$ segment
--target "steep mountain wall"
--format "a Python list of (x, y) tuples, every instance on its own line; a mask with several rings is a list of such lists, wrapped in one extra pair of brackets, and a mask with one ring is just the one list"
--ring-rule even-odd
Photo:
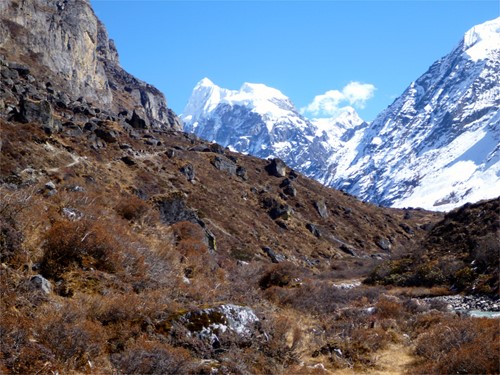
[(173, 112), (169, 110), (163, 94), (155, 88), (137, 79), (123, 70), (119, 64), (118, 54), (113, 41), (109, 37), (103, 25), (97, 18), (87, 0), (5, 0), (0, 3), (0, 54), (5, 65), (16, 63), (28, 67), (31, 75), (39, 82), (43, 82), (59, 92), (64, 92), (72, 101), (80, 99), (90, 103), (96, 103), (116, 113), (129, 109), (129, 117), (133, 117), (132, 108), (144, 121), (145, 125), (158, 128), (181, 128), (180, 122)]
[[(328, 186), (343, 190), (364, 200), (387, 206), (402, 207), (420, 207), (433, 210), (447, 211), (463, 204), (496, 197), (500, 190), (500, 45), (500, 18), (473, 27), (451, 53), (437, 61), (398, 98), (370, 124), (363, 123), (354, 112), (344, 119), (309, 120), (302, 117), (287, 98), (269, 96), (270, 88), (263, 93), (255, 91), (251, 100), (241, 101), (241, 92), (222, 89), (208, 82), (197, 86), (183, 114), (186, 124), (186, 129), (208, 139), (260, 157), (279, 156), (291, 166)], [(277, 103), (289, 103), (285, 111), (273, 105)], [(263, 110), (256, 104), (264, 101), (270, 104)]]
[(500, 189), (500, 80), (500, 17), (470, 29), (456, 48), (448, 55), (437, 61), (419, 78), (390, 106), (376, 118), (359, 143), (359, 151), (355, 159), (346, 170), (336, 176), (333, 186), (345, 189), (361, 198), (382, 204), (400, 207), (409, 206), (418, 206), (430, 209), (448, 210), (465, 203), (498, 196)]

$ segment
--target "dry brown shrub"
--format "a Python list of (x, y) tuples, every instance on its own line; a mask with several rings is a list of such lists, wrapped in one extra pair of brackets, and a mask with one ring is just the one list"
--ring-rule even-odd
[(11, 373), (26, 374), (30, 373), (52, 374), (57, 372), (62, 373), (67, 373), (71, 371), (88, 369), (89, 363), (96, 363), (96, 359), (104, 353), (106, 334), (100, 325), (85, 319), (85, 307), (72, 303), (67, 303), (60, 305), (51, 305), (47, 304), (24, 314), (19, 311), (13, 311), (3, 315), (0, 323), (1, 343), (4, 363)]
[(434, 325), (418, 337), (415, 352), (422, 359), (414, 369), (414, 373), (479, 374), (495, 374), (500, 372), (500, 335), (498, 322), (494, 319), (477, 319), (471, 318), (447, 317), (439, 323)]
[(119, 374), (138, 374), (161, 375), (169, 375), (188, 374), (195, 366), (192, 358), (189, 352), (185, 349), (173, 347), (167, 344), (151, 341), (146, 338), (141, 337), (122, 352), (113, 354), (111, 358), (112, 363), (118, 371)]
[(303, 339), (303, 335), (302, 332), (295, 321), (284, 315), (279, 315), (275, 317), (269, 316), (263, 323), (262, 329), (266, 334), (268, 339), (263, 341), (257, 349), (262, 350), (266, 355), (268, 357), (280, 363), (285, 367), (298, 363), (299, 359), (298, 349)]
[(405, 309), (402, 303), (395, 297), (388, 296), (384, 296), (380, 298), (376, 305), (376, 310), (377, 316), (381, 319), (400, 319), (404, 318)]
[(32, 329), (32, 321), (16, 314), (8, 313), (2, 310), (2, 319), (0, 319), (0, 369), (3, 367), (7, 369), (5, 372), (1, 371), (2, 374), (27, 374), (39, 372), (45, 374), (58, 369), (53, 363), (55, 358), (54, 354), (47, 348), (34, 340), (31, 333)]
[(270, 265), (263, 275), (259, 281), (259, 285), (261, 289), (267, 289), (274, 286), (278, 287), (282, 287), (291, 286), (295, 279), (299, 278), (298, 269), (296, 266), (289, 262), (284, 262), (276, 264)]
[(121, 252), (113, 238), (105, 228), (97, 222), (93, 223), (89, 221), (83, 220), (74, 222), (70, 221), (58, 221), (50, 228), (46, 235), (46, 240), (43, 246), (44, 250), (44, 255), (41, 261), (41, 269), (43, 274), (49, 277), (58, 278), (65, 272), (75, 268), (82, 268), (87, 269), (94, 268), (108, 272), (118, 272), (122, 267), (120, 258)]
[(147, 203), (135, 195), (126, 195), (121, 198), (115, 208), (116, 211), (120, 216), (129, 221), (138, 221), (143, 218), (144, 218), (150, 209)]

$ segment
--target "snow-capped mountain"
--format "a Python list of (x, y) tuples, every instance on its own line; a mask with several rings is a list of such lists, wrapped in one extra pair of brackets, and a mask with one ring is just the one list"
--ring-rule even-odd
[(416, 206), (431, 209), (448, 210), (462, 204), (500, 195), (500, 17), (470, 29), (456, 48), (448, 55), (435, 62), (424, 75), (411, 84), (399, 98), (376, 118), (360, 139), (357, 155), (347, 168), (340, 168), (331, 185), (373, 202), (397, 207)]
[(260, 84), (244, 83), (239, 90), (230, 90), (219, 87), (205, 77), (196, 86), (182, 116), (185, 131), (193, 132), (202, 138), (213, 141), (237, 151), (257, 156), (262, 158), (279, 157), (292, 167), (318, 179), (324, 178), (332, 173), (327, 167), (327, 161), (336, 146), (335, 141), (347, 130), (363, 122), (352, 108), (346, 108), (339, 117), (338, 121), (311, 121), (303, 117), (290, 100), (278, 90)]
[(196, 86), (182, 116), (186, 131), (192, 131), (201, 137), (230, 147), (235, 150), (265, 158), (273, 156), (282, 158), (289, 165), (329, 186), (342, 189), (367, 201), (395, 207), (413, 206), (436, 210), (448, 210), (463, 204), (500, 195), (500, 17), (471, 28), (450, 54), (437, 61), (398, 98), (370, 124), (363, 122), (352, 108), (347, 107), (334, 119), (307, 119), (302, 116), (289, 99), (277, 90), (258, 84), (244, 84), (240, 90), (224, 90), (205, 78)]

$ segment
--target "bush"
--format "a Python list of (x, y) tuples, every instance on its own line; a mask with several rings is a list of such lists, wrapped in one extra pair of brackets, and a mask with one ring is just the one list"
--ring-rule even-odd
[(121, 353), (113, 354), (111, 357), (112, 364), (118, 369), (119, 374), (129, 374), (170, 375), (187, 374), (194, 368), (189, 352), (181, 348), (175, 348), (167, 344), (163, 344), (140, 339)]
[(291, 285), (294, 279), (297, 278), (297, 267), (292, 264), (293, 263), (283, 262), (270, 266), (269, 268), (261, 278), (259, 281), (259, 285), (261, 289), (265, 289), (269, 288), (273, 286), (283, 287)]
[(115, 208), (116, 212), (125, 219), (129, 221), (137, 221), (144, 217), (149, 210), (150, 209), (147, 203), (138, 197), (134, 195), (128, 195), (121, 198), (121, 199)]
[(423, 358), (412, 373), (481, 374), (495, 374), (500, 372), (500, 339), (498, 322), (493, 319), (447, 318), (420, 335), (414, 353)]
[(41, 263), (41, 272), (48, 277), (59, 278), (64, 273), (72, 269), (77, 268), (89, 269), (94, 268), (104, 271), (113, 273), (121, 269), (120, 258), (120, 249), (116, 249), (116, 244), (112, 237), (104, 227), (99, 222), (91, 223), (88, 221), (60, 221), (55, 223), (45, 236), (45, 242), (43, 246), (44, 254)]

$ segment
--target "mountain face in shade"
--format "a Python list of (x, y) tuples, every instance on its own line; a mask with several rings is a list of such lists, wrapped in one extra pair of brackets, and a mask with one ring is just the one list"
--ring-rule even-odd
[[(17, 64), (25, 69), (20, 71), (29, 72), (32, 78), (54, 92), (64, 92), (64, 97), (54, 97), (52, 101), (64, 102), (66, 106), (73, 102), (102, 105), (115, 114), (122, 113), (130, 123), (145, 127), (180, 130), (182, 126), (177, 116), (168, 107), (164, 96), (158, 89), (136, 78), (124, 70), (120, 65), (117, 51), (113, 40), (109, 39), (106, 29), (96, 16), (87, 0), (35, 0), (27, 1), (1, 0), (0, 5), (0, 55), (3, 65), (13, 67)], [(37, 88), (21, 92), (17, 92), (12, 93), (8, 92), (2, 94), (3, 99), (14, 102), (16, 95), (36, 99), (42, 96), (34, 94)], [(14, 77), (1, 77), (12, 80), (7, 82), (8, 87)]]
[(338, 118), (309, 120), (300, 115), (289, 99), (278, 91), (262, 85), (246, 84), (238, 91), (225, 90), (204, 79), (196, 87), (183, 115), (187, 130), (240, 151), (263, 157), (278, 156), (291, 166), (329, 186), (344, 190), (365, 200), (379, 204), (398, 207), (413, 206), (436, 210), (448, 210), (463, 204), (497, 196), (500, 190), (500, 79), (500, 17), (474, 27), (466, 33), (456, 48), (435, 63), (370, 124), (363, 122), (353, 110), (346, 109)]

